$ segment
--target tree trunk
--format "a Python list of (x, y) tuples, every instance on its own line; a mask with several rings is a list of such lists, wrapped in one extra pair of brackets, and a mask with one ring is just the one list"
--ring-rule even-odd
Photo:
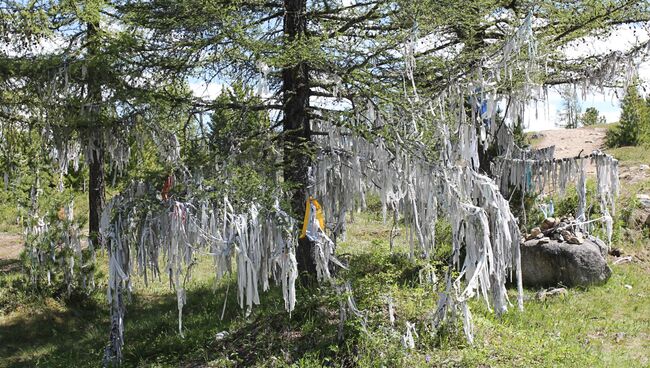
[(87, 128), (89, 151), (89, 219), (89, 238), (97, 248), (101, 243), (99, 233), (99, 228), (101, 215), (104, 205), (105, 188), (104, 173), (104, 141), (101, 117), (101, 82), (99, 79), (99, 72), (96, 66), (99, 49), (99, 43), (96, 37), (99, 30), (99, 22), (89, 22), (87, 25), (88, 47), (88, 56), (89, 60), (87, 74), (87, 79), (88, 99), (87, 99), (89, 119)]
[(104, 154), (103, 139), (100, 134), (91, 134), (90, 143), (95, 147), (91, 154), (92, 156), (90, 161), (89, 170), (89, 237), (96, 248), (102, 241), (99, 237), (99, 227), (101, 215), (104, 205), (105, 188), (104, 173)]
[[(309, 72), (307, 63), (299, 60), (295, 64), (285, 66), (282, 71), (283, 119), (284, 141), (284, 180), (292, 186), (290, 196), (292, 211), (300, 219), (304, 218), (306, 200), (308, 196), (308, 169), (311, 164), (311, 131), (308, 113), (310, 92), (309, 85)], [(307, 37), (306, 30), (307, 26), (306, 17), (306, 0), (284, 0), (285, 13), (284, 18), (284, 29), (285, 45), (295, 42)], [(312, 275), (316, 273), (314, 260), (312, 255), (313, 244), (306, 239), (300, 239), (296, 253), (299, 271)]]

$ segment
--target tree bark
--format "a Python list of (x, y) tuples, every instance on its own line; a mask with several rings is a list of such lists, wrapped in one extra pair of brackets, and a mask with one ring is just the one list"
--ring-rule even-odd
[[(311, 154), (312, 150), (310, 121), (308, 115), (310, 91), (309, 84), (309, 67), (307, 63), (298, 59), (294, 64), (285, 66), (282, 71), (283, 84), (281, 90), (283, 97), (284, 163), (284, 181), (292, 186), (290, 196), (292, 211), (299, 219), (303, 219), (305, 212), (305, 204), (309, 194), (308, 170), (311, 164)], [(285, 47), (307, 37), (306, 0), (284, 0), (284, 31)], [(313, 255), (313, 243), (306, 239), (300, 239), (296, 252), (299, 272), (314, 275), (316, 271)]]
[(87, 26), (88, 48), (87, 93), (88, 91), (87, 108), (87, 112), (89, 117), (87, 129), (89, 152), (89, 238), (97, 248), (101, 243), (99, 232), (101, 214), (104, 206), (105, 189), (104, 172), (104, 141), (101, 117), (101, 83), (98, 69), (96, 65), (99, 52), (99, 43), (97, 39), (97, 34), (99, 30), (99, 23), (89, 22)]

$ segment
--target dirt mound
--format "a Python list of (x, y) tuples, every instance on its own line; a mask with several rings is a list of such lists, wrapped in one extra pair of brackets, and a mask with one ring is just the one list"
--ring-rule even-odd
[[(555, 145), (555, 157), (560, 158), (575, 157), (579, 155), (586, 155), (595, 150), (603, 149), (605, 146), (605, 139), (607, 128), (603, 127), (594, 128), (592, 127), (585, 127), (574, 129), (563, 129), (549, 130), (533, 133), (537, 138), (534, 144), (534, 148), (541, 148)], [(595, 167), (587, 162), (587, 174), (595, 174)]]

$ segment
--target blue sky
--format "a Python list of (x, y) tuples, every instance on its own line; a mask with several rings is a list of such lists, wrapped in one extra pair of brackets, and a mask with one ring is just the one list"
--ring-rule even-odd
[[(644, 26), (620, 28), (609, 37), (603, 40), (587, 39), (586, 42), (568, 46), (564, 51), (567, 56), (573, 58), (582, 57), (618, 51), (624, 52), (636, 44), (647, 41), (650, 37), (650, 24)], [(548, 95), (548, 108), (546, 103), (532, 104), (528, 106), (525, 121), (528, 125), (528, 130), (539, 130), (554, 129), (558, 120), (558, 112), (561, 108), (562, 99), (557, 89), (550, 89)], [(588, 107), (596, 107), (609, 123), (618, 121), (620, 114), (620, 99), (625, 94), (622, 89), (615, 91), (611, 89), (588, 93), (583, 97), (579, 86), (578, 94), (583, 112)], [(646, 50), (646, 60), (638, 64), (638, 74), (640, 85), (650, 92), (650, 60), (648, 60), (650, 50)], [(648, 96), (648, 92), (641, 91), (642, 96)], [(625, 73), (624, 65), (621, 65), (621, 73)], [(537, 118), (535, 115), (537, 109)]]

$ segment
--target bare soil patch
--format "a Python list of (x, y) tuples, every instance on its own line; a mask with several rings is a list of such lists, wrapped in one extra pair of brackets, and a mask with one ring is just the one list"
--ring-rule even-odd
[(17, 234), (1, 232), (0, 235), (0, 260), (18, 259), (23, 247), (23, 238), (21, 234)]

